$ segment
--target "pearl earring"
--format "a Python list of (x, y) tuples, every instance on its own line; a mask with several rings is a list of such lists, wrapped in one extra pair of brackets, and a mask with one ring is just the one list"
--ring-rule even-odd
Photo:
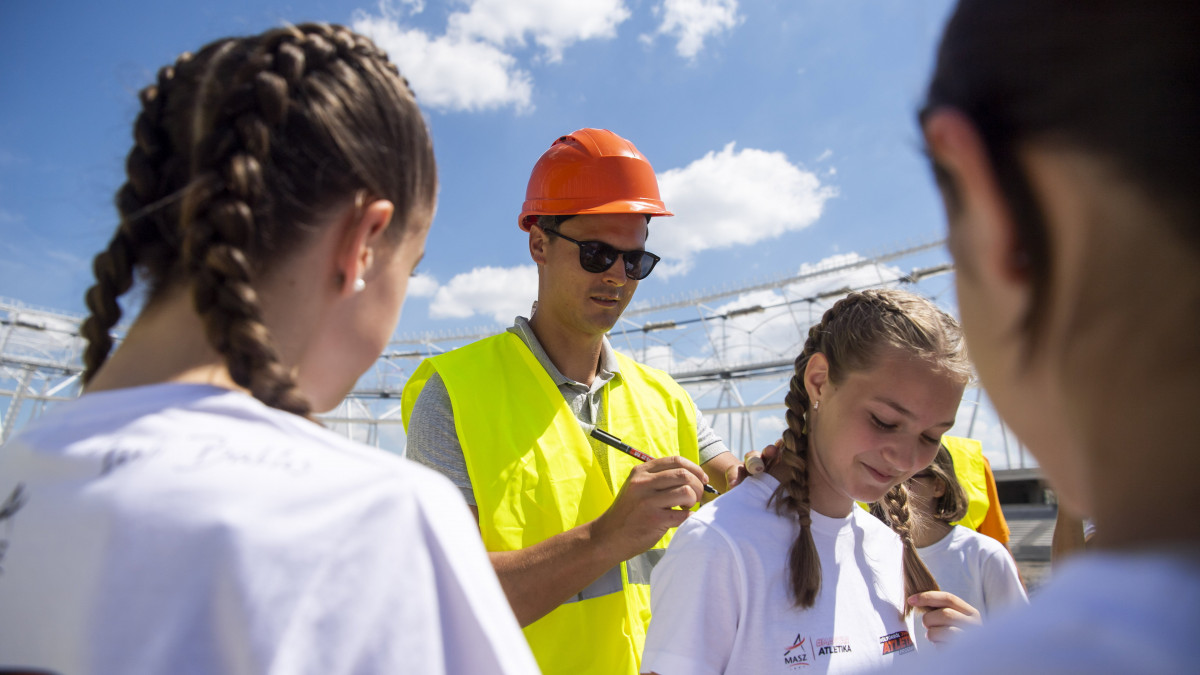
[(360, 277), (355, 280), (353, 287), (355, 294), (364, 290), (366, 285), (363, 278)]
[(819, 401), (814, 401), (813, 404), (812, 408), (815, 413), (819, 408)]

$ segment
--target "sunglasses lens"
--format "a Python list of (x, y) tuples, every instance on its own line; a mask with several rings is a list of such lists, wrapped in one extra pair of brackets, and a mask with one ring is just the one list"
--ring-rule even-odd
[(633, 251), (624, 253), (624, 264), (627, 277), (634, 280), (641, 280), (647, 277), (651, 272), (659, 259), (657, 255), (644, 251)]
[(628, 278), (635, 280), (641, 280), (648, 276), (660, 258), (655, 254), (644, 251), (633, 251), (623, 252), (606, 243), (598, 241), (586, 241), (582, 242), (571, 240), (579, 246), (580, 258), (580, 264), (583, 269), (592, 273), (600, 273), (609, 269), (619, 257), (623, 257), (625, 273)]
[(620, 254), (616, 249), (602, 242), (591, 241), (580, 243), (580, 263), (583, 269), (589, 272), (596, 273), (603, 272), (610, 268)]

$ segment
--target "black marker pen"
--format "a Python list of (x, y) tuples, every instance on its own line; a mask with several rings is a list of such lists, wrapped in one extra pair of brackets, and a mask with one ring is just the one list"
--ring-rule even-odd
[[(589, 429), (589, 435), (603, 443), (635, 458), (643, 462), (649, 461), (653, 458), (645, 453), (632, 447), (625, 443), (620, 439), (600, 429), (590, 425), (585, 425), (585, 429)], [(716, 495), (721, 494), (715, 488), (704, 482), (703, 487), (705, 492)]]

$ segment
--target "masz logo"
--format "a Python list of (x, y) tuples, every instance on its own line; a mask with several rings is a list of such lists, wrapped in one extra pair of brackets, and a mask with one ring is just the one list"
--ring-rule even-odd
[(879, 638), (882, 645), (882, 655), (908, 653), (915, 649), (912, 639), (907, 631), (899, 631)]
[(845, 637), (834, 637), (830, 638), (818, 638), (814, 643), (818, 656), (829, 656), (835, 654), (848, 653), (852, 652), (849, 639)]
[(784, 664), (793, 670), (809, 666), (809, 654), (806, 645), (806, 639), (798, 633), (791, 646), (787, 647), (784, 653)]

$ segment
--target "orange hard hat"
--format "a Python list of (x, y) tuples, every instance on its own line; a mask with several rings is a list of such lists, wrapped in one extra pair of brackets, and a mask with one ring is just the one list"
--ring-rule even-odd
[(608, 130), (585, 128), (556, 139), (535, 165), (527, 187), (526, 196), (519, 219), (520, 228), (528, 232), (536, 216), (618, 213), (632, 213), (650, 216), (670, 216), (661, 199), (654, 171), (650, 163), (631, 142)]

